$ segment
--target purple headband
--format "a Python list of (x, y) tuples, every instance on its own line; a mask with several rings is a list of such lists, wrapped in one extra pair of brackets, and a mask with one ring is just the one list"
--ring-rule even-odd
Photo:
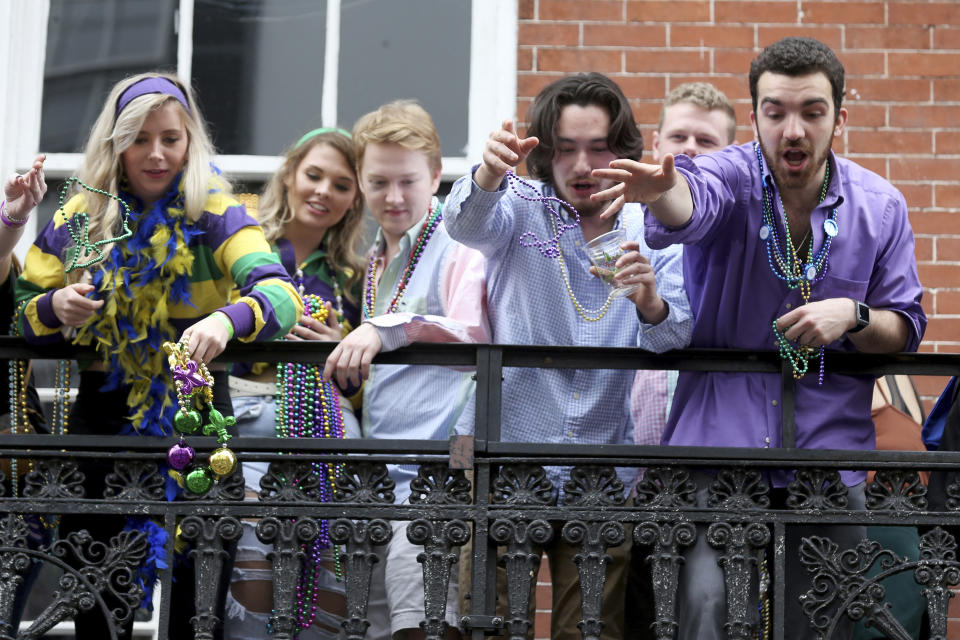
[(164, 77), (147, 77), (133, 84), (124, 91), (120, 96), (117, 102), (116, 114), (119, 115), (122, 110), (134, 99), (143, 95), (158, 93), (170, 95), (180, 102), (191, 116), (193, 116), (184, 93), (175, 83)]

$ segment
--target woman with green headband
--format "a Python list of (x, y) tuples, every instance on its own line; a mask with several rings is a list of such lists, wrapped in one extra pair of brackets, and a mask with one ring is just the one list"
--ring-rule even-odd
[[(304, 318), (286, 335), (289, 340), (337, 341), (359, 323), (362, 263), (354, 248), (362, 234), (364, 203), (358, 187), (354, 149), (349, 133), (343, 130), (322, 128), (308, 132), (286, 152), (282, 166), (272, 177), (259, 200), (258, 221), (305, 302)], [(348, 397), (359, 397), (358, 388), (340, 390), (334, 383), (322, 383), (317, 365), (281, 363), (275, 367), (257, 363), (247, 375), (238, 375), (247, 367), (236, 365), (230, 383), (239, 434), (253, 437), (360, 437), (359, 425)], [(256, 538), (253, 522), (244, 521), (226, 607), (225, 637), (242, 640), (266, 637), (267, 629), (283, 623), (272, 616), (272, 565), (265, 555), (271, 549)], [(320, 521), (320, 536), (306, 547), (295, 622), (300, 640), (336, 639), (345, 610), (344, 589), (337, 552), (330, 542), (326, 522)], [(245, 460), (243, 467), (248, 497), (260, 492), (260, 479), (268, 473), (268, 463)], [(316, 465), (321, 480), (320, 501), (331, 498), (334, 468)]]

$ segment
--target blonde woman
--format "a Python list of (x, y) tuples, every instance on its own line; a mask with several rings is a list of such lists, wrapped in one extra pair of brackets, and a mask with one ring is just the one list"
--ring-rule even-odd
[[(285, 153), (283, 164), (270, 180), (259, 202), (258, 218), (265, 234), (313, 315), (326, 318), (322, 321), (307, 312), (286, 339), (336, 341), (359, 324), (363, 264), (355, 250), (363, 229), (364, 202), (357, 183), (355, 154), (350, 134), (340, 129), (319, 128), (305, 134)], [(359, 425), (348, 397), (357, 395), (358, 387), (342, 389), (328, 383), (316, 387), (339, 411), (338, 417), (311, 410), (297, 391), (297, 375), (320, 377), (315, 365), (282, 365), (280, 377), (274, 368), (256, 364), (253, 371), (239, 378), (243, 365), (236, 365), (230, 380), (238, 432), (243, 436), (270, 437), (360, 437)], [(225, 635), (233, 640), (251, 640), (265, 637), (272, 608), (272, 565), (265, 555), (270, 550), (255, 537), (254, 523), (245, 521), (226, 607)], [(301, 586), (301, 599), (297, 613), (297, 629), (301, 640), (335, 640), (345, 610), (344, 585), (335, 572), (334, 550), (327, 539), (320, 539), (305, 550), (305, 573), (318, 576), (315, 583)], [(248, 494), (257, 494), (268, 463), (244, 462), (244, 476)], [(301, 402), (304, 412), (290, 409)], [(276, 410), (278, 405), (285, 405), (286, 413)], [(299, 415), (311, 416), (306, 422)]]
[[(90, 134), (78, 178), (88, 187), (65, 202), (29, 249), (17, 289), (21, 332), (32, 343), (51, 343), (73, 334), (75, 343), (96, 345), (101, 358), (81, 372), (78, 396), (69, 415), (72, 434), (117, 434), (170, 435), (177, 403), (161, 344), (165, 341), (184, 341), (192, 359), (210, 364), (233, 336), (243, 341), (272, 339), (285, 335), (302, 314), (302, 302), (255, 221), (231, 195), (229, 185), (211, 165), (212, 145), (190, 88), (169, 74), (147, 73), (125, 79), (114, 85)], [(106, 540), (123, 526), (116, 518), (101, 516), (94, 520), (64, 517), (60, 533), (85, 528), (98, 540)], [(77, 616), (78, 637), (108, 637), (98, 608)], [(214, 405), (225, 415), (231, 414), (225, 371), (211, 367), (214, 379)], [(101, 498), (106, 467), (85, 467), (87, 497)], [(102, 244), (103, 259), (95, 263), (96, 250), (84, 242), (84, 225), (89, 229), (89, 245)], [(232, 304), (229, 293), (237, 286), (245, 294)], [(118, 202), (104, 193), (118, 195), (130, 209), (128, 216)], [(132, 234), (124, 238), (124, 217)]]

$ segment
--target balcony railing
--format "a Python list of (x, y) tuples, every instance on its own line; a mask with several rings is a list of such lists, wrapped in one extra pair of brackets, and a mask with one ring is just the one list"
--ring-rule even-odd
[[(607, 549), (630, 538), (647, 552), (654, 579), (657, 637), (671, 639), (677, 626), (676, 599), (681, 550), (703, 534), (721, 556), (727, 590), (727, 626), (730, 638), (753, 638), (756, 630), (746, 587), (763, 551), (767, 559), (770, 638), (783, 638), (786, 609), (801, 606), (814, 630), (828, 639), (841, 619), (863, 620), (890, 638), (910, 638), (887, 607), (882, 578), (907, 573), (922, 587), (931, 638), (945, 638), (950, 588), (960, 583), (955, 533), (960, 522), (960, 453), (680, 447), (592, 446), (501, 442), (501, 380), (504, 367), (705, 370), (780, 373), (783, 443), (794, 444), (794, 378), (776, 353), (691, 349), (658, 355), (632, 349), (538, 347), (501, 345), (418, 345), (376, 358), (376, 362), (477, 367), (476, 435), (443, 441), (235, 438), (229, 443), (242, 460), (270, 462), (258, 500), (245, 499), (241, 472), (221, 480), (205, 494), (171, 502), (164, 500), (162, 467), (173, 439), (109, 436), (0, 435), (0, 458), (31, 459), (33, 469), (19, 480), (19, 493), (0, 495), (0, 638), (35, 638), (79, 609), (102, 608), (114, 623), (129, 620), (142, 595), (132, 577), (146, 550), (142, 534), (117, 532), (106, 551), (87, 538), (70, 536), (41, 544), (29, 543), (24, 515), (105, 514), (148, 516), (168, 533), (167, 564), (173, 566), (176, 531), (192, 546), (196, 587), (195, 638), (213, 638), (225, 594), (219, 579), (243, 518), (258, 518), (257, 537), (273, 548), (273, 638), (292, 638), (302, 545), (318, 535), (317, 519), (329, 520), (331, 538), (342, 546), (347, 601), (346, 638), (365, 638), (371, 567), (391, 533), (390, 521), (408, 521), (407, 537), (424, 548), (426, 637), (443, 638), (446, 585), (461, 572), (469, 572), (471, 612), (460, 620), (466, 636), (475, 640), (491, 635), (525, 638), (531, 581), (540, 559), (531, 549), (548, 543), (572, 545), (580, 550), (581, 630), (584, 638), (598, 638), (604, 615), (601, 606)], [(955, 375), (960, 372), (960, 356), (937, 354), (829, 354), (831, 372), (871, 374)], [(8, 625), (14, 594), (32, 559), (58, 566), (64, 577), (30, 627), (15, 631)], [(838, 548), (830, 542), (831, 525), (867, 525), (917, 527), (922, 533), (917, 556), (910, 560), (866, 541), (853, 548)], [(815, 584), (800, 603), (785, 600), (786, 532), (797, 525), (822, 525), (823, 534), (805, 538), (800, 552)], [(277, 343), (232, 346), (221, 360), (322, 362), (330, 344)], [(13, 338), (0, 338), (0, 355), (13, 358), (77, 358), (91, 353), (69, 345), (38, 349)], [(399, 462), (420, 465), (409, 504), (396, 504), (385, 464)], [(84, 496), (79, 461), (113, 459), (105, 495)], [(849, 509), (840, 470), (877, 470), (866, 490), (867, 510)], [(309, 477), (312, 462), (340, 464), (333, 501), (323, 502)], [(917, 470), (947, 474), (945, 503), (930, 504)], [(161, 572), (158, 637), (169, 638), (171, 573)], [(693, 475), (698, 469), (716, 472), (708, 507), (695, 507)], [(783, 501), (772, 500), (767, 471), (797, 471)], [(513, 586), (501, 613), (496, 612), (495, 572), (499, 560)], [(648, 469), (632, 494), (616, 474), (616, 466)], [(552, 487), (543, 470), (550, 466), (571, 467), (563, 487)], [(213, 450), (214, 438), (191, 437), (197, 452)], [(472, 555), (466, 564), (458, 562), (459, 548), (472, 539)], [(124, 603), (109, 610), (106, 601)]]

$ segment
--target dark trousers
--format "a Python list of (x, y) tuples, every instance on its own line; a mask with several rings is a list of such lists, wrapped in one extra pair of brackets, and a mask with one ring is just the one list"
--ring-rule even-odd
[[(107, 375), (101, 372), (83, 372), (80, 377), (77, 399), (70, 409), (69, 432), (76, 435), (115, 435), (120, 433), (128, 423), (126, 416), (130, 413), (126, 403), (128, 392), (126, 388), (105, 392), (101, 390)], [(192, 567), (180, 562), (173, 570), (175, 585), (171, 599), (169, 638), (193, 638), (193, 630), (190, 620), (195, 614), (194, 602), (195, 584)], [(66, 537), (69, 533), (85, 529), (93, 538), (106, 544), (123, 529), (127, 517), (99, 514), (63, 515), (59, 528), (61, 537)], [(84, 486), (87, 498), (102, 499), (105, 486), (105, 476), (113, 471), (112, 461), (86, 459), (81, 461), (80, 468), (85, 476)], [(108, 624), (100, 607), (96, 606), (88, 612), (79, 612), (75, 619), (76, 638), (109, 638)], [(225, 372), (214, 372), (214, 405), (224, 416), (233, 414)], [(226, 590), (235, 554), (231, 552), (225, 564), (220, 581)], [(132, 630), (132, 620), (117, 630), (118, 638), (125, 639), (130, 637)], [(104, 599), (108, 609), (117, 604), (104, 592)], [(222, 621), (223, 610), (217, 613)]]

